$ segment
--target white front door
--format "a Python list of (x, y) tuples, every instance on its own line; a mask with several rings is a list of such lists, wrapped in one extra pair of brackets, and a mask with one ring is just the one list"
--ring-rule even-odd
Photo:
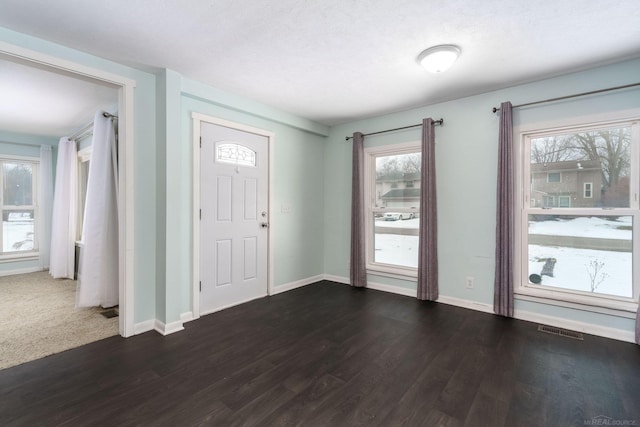
[(268, 245), (268, 136), (261, 135), (213, 123), (201, 122), (200, 185), (201, 218), (200, 223), (200, 315), (209, 313), (267, 295), (268, 285), (267, 273)]

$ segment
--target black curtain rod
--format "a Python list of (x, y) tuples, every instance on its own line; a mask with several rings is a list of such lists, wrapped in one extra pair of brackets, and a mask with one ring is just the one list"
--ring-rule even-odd
[[(391, 129), (364, 134), (363, 136), (367, 136), (379, 134), (384, 133), (401, 130), (422, 126), (422, 124), (415, 124), (417, 125), (413, 125), (407, 126)], [(433, 120), (432, 123), (434, 125), (443, 125), (443, 118), (442, 118), (438, 120)], [(354, 138), (351, 136), (347, 136), (346, 138), (345, 136), (345, 141), (348, 141)]]
[[(634, 83), (632, 84), (624, 85), (620, 86), (597, 90), (582, 93), (543, 100), (512, 106), (514, 108), (529, 106), (544, 103), (584, 96), (617, 90), (638, 86), (640, 86), (640, 83)], [(498, 107), (493, 107), (491, 112), (495, 113), (501, 109)]]

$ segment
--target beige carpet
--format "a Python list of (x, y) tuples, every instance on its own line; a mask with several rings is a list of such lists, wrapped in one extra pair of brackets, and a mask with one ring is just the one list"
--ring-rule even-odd
[(54, 279), (45, 271), (20, 275), (0, 277), (0, 369), (7, 368), (118, 334), (118, 316), (108, 319), (99, 313), (106, 310), (101, 308), (75, 309), (76, 281), (61, 279)]

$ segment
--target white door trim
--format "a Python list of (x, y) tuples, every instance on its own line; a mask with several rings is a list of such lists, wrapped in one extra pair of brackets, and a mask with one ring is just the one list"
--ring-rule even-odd
[(118, 170), (119, 201), (118, 206), (119, 240), (119, 333), (124, 337), (135, 335), (134, 324), (134, 293), (134, 184), (134, 89), (137, 83), (131, 79), (80, 64), (13, 45), (0, 40), (0, 54), (28, 64), (36, 64), (41, 67), (57, 70), (80, 79), (92, 79), (116, 86), (119, 90), (119, 126), (118, 130), (119, 144), (119, 155), (121, 166)]
[(193, 255), (192, 272), (193, 281), (192, 288), (192, 307), (193, 319), (200, 318), (200, 307), (200, 197), (201, 193), (200, 184), (200, 142), (202, 122), (205, 122), (259, 135), (267, 138), (269, 158), (268, 165), (268, 219), (269, 227), (267, 231), (267, 295), (273, 295), (273, 258), (272, 243), (273, 231), (272, 214), (273, 206), (272, 202), (273, 188), (273, 159), (275, 134), (273, 132), (215, 117), (193, 112), (192, 116), (193, 138), (192, 144), (193, 148), (192, 203), (192, 251)]

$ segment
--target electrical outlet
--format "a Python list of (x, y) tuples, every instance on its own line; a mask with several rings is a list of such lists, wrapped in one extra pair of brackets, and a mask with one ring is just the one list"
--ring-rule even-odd
[(472, 289), (474, 288), (474, 284), (475, 278), (471, 276), (467, 276), (465, 279), (465, 284), (467, 289)]

